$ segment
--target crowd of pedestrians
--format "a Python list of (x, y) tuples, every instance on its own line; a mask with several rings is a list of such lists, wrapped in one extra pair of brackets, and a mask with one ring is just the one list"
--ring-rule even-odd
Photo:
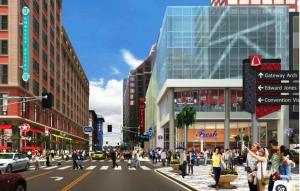
[(200, 161), (203, 165), (207, 165), (209, 160), (211, 165), (215, 183), (214, 187), (218, 190), (220, 187), (220, 180), (221, 174), (224, 169), (228, 169), (231, 172), (236, 172), (237, 165), (244, 166), (247, 173), (248, 184), (250, 191), (264, 191), (267, 186), (268, 191), (272, 191), (276, 180), (291, 180), (291, 168), (295, 167), (295, 162), (293, 162), (293, 156), (289, 150), (289, 149), (284, 146), (279, 146), (277, 141), (273, 139), (269, 143), (269, 147), (267, 148), (262, 147), (259, 143), (252, 144), (251, 148), (244, 146), (244, 150), (234, 149), (227, 149), (222, 152), (221, 148), (217, 147), (213, 150), (204, 149), (203, 152), (196, 151), (194, 148), (187, 150), (183, 148), (174, 152), (165, 149), (157, 148), (149, 151), (149, 157), (154, 165), (160, 162), (164, 166), (168, 165), (175, 160), (179, 161), (180, 172), (183, 178), (188, 175), (193, 175), (195, 165), (200, 165)]

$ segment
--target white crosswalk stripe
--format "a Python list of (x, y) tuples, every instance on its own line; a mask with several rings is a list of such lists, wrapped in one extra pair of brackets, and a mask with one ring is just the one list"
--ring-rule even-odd
[(50, 166), (52, 167), (43, 168), (46, 170), (50, 170), (58, 167), (59, 166)]
[(88, 166), (90, 167), (86, 168), (86, 170), (92, 170), (97, 167), (95, 166)]
[(120, 166), (116, 167), (115, 166), (114, 170), (122, 170), (122, 167)]
[(110, 167), (108, 166), (103, 166), (99, 169), (102, 170), (106, 170)]
[(69, 166), (65, 166), (57, 169), (58, 170), (64, 170), (70, 168), (72, 166), (67, 165)]
[(140, 165), (141, 169), (146, 170), (151, 170), (149, 167), (145, 166), (141, 166)]
[(128, 170), (132, 171), (137, 169), (133, 167), (128, 167)]

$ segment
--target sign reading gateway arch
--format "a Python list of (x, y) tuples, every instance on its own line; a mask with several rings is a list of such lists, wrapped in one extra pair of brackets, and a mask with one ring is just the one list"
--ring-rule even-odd
[(30, 76), (29, 73), (29, 15), (30, 11), (28, 7), (26, 7), (26, 6), (22, 8), (23, 21), (22, 25), (23, 33), (23, 53), (23, 72), (22, 77), (23, 81), (27, 82), (28, 81)]

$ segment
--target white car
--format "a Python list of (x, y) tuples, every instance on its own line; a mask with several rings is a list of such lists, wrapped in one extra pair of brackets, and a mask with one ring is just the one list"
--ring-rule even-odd
[(28, 169), (30, 165), (30, 160), (24, 154), (16, 153), (0, 153), (0, 171), (5, 172), (12, 173), (10, 172), (21, 170), (28, 170)]

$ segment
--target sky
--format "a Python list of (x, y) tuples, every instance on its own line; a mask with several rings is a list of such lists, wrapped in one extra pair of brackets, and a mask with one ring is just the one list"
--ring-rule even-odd
[(89, 105), (90, 109), (95, 110), (97, 114), (103, 115), (107, 124), (113, 124), (113, 133), (104, 133), (104, 141), (108, 141), (113, 144), (120, 141), (120, 127), (122, 123), (122, 80), (128, 76), (129, 71), (139, 65), (148, 55), (153, 44), (157, 41), (165, 10), (167, 6), (205, 6), (209, 5), (209, 0), (63, 0), (62, 19), (64, 28), (65, 28), (79, 59), (90, 82), (90, 90)]

